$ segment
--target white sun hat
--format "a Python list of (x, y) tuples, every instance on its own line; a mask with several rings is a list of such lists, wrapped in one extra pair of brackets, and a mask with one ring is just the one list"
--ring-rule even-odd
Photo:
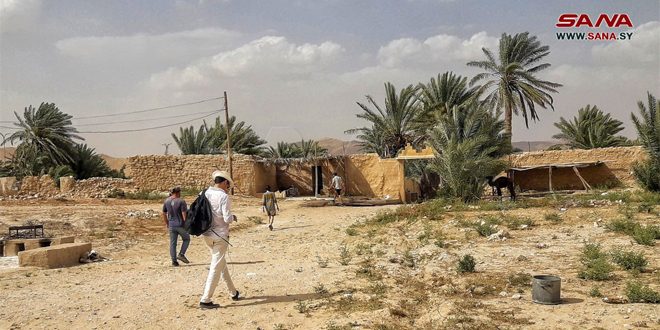
[(234, 185), (233, 181), (229, 173), (225, 171), (224, 171), (217, 170), (212, 173), (212, 178), (214, 181), (216, 177), (220, 177), (224, 178), (229, 181), (232, 186)]

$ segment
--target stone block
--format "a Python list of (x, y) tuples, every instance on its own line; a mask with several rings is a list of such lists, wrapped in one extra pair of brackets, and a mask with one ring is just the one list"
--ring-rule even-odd
[(26, 251), (22, 251), (18, 253), (20, 267), (56, 268), (73, 266), (79, 264), (80, 257), (85, 257), (91, 250), (91, 243), (67, 243), (65, 244), (55, 245)]
[(16, 183), (16, 177), (4, 177), (0, 178), (0, 195), (11, 195), (16, 193), (16, 190), (14, 190), (14, 187)]
[(19, 252), (29, 250), (61, 244), (70, 243), (74, 243), (76, 237), (72, 236), (62, 236), (64, 237), (46, 238), (22, 239), (14, 239), (8, 240), (4, 242), (4, 247), (3, 252), (4, 256), (17, 256)]
[(63, 193), (71, 192), (74, 189), (76, 181), (72, 176), (69, 176), (65, 177), (61, 177), (59, 178), (60, 182), (60, 192)]

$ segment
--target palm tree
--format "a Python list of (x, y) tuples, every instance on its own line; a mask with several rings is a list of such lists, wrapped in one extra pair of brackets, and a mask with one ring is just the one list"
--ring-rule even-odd
[(439, 73), (437, 79), (432, 77), (428, 84), (419, 84), (419, 96), (422, 106), (422, 111), (419, 116), (420, 128), (424, 132), (433, 126), (438, 117), (446, 113), (455, 106), (463, 106), (472, 100), (475, 95), (477, 87), (468, 88), (467, 77), (463, 77), (452, 72), (446, 72), (441, 75)]
[[(236, 122), (236, 116), (231, 116), (228, 121), (231, 137), (231, 144), (232, 152), (235, 153), (250, 155), (258, 155), (263, 153), (265, 148), (264, 146), (267, 142), (259, 137), (250, 125), (246, 125), (245, 121)], [(207, 128), (207, 133), (210, 137), (212, 146), (211, 153), (218, 153), (222, 154), (226, 152), (226, 127), (219, 117), (217, 117), (214, 126)]]
[(466, 202), (478, 199), (483, 192), (485, 183), (484, 177), (496, 174), (503, 169), (504, 165), (502, 161), (497, 158), (503, 154), (506, 147), (506, 139), (503, 133), (504, 123), (499, 118), (500, 112), (493, 114), (482, 105), (472, 104), (461, 107), (453, 107), (444, 115), (440, 117), (438, 123), (430, 133), (431, 144), (436, 151), (436, 157), (430, 166), (431, 170), (438, 174), (442, 183), (440, 192), (447, 196), (459, 198)]
[(526, 127), (529, 128), (529, 118), (535, 121), (539, 119), (536, 107), (537, 105), (543, 108), (550, 107), (554, 110), (553, 99), (550, 93), (556, 93), (561, 84), (538, 79), (535, 74), (549, 67), (550, 63), (537, 63), (550, 53), (549, 46), (542, 46), (535, 36), (529, 36), (528, 32), (511, 35), (504, 33), (499, 41), (499, 56), (498, 60), (489, 49), (481, 48), (487, 60), (467, 62), (467, 65), (477, 67), (486, 71), (479, 74), (472, 78), (470, 85), (483, 80), (487, 82), (477, 90), (479, 95), (485, 95), (484, 102), (504, 111), (505, 130), (509, 146), (511, 146), (512, 124), (512, 115), (521, 113), (525, 120)]
[[(46, 170), (51, 165), (64, 165), (71, 161), (71, 154), (74, 143), (74, 139), (81, 140), (85, 140), (76, 134), (77, 130), (73, 127), (71, 122), (72, 116), (62, 112), (54, 103), (41, 103), (37, 110), (31, 106), (24, 109), (23, 117), (14, 111), (18, 123), (13, 124), (21, 129), (12, 134), (4, 143), (9, 142), (20, 141), (18, 148), (22, 149), (21, 153), (17, 153), (19, 157), (34, 157), (32, 156), (46, 157), (47, 163), (41, 164), (47, 167), (40, 170)], [(21, 162), (25, 161), (30, 162), (27, 158), (22, 158)]]
[(328, 150), (320, 146), (318, 141), (312, 140), (306, 140), (302, 139), (301, 142), (296, 144), (300, 148), (301, 152), (303, 158), (310, 158), (328, 156)]
[(274, 159), (297, 158), (302, 158), (303, 154), (302, 150), (294, 143), (278, 142), (276, 147), (270, 146), (268, 150), (263, 154), (268, 158)]
[(611, 118), (610, 114), (606, 114), (595, 106), (588, 105), (578, 110), (578, 115), (568, 121), (562, 117), (554, 126), (559, 129), (561, 133), (552, 136), (553, 138), (565, 141), (569, 147), (579, 149), (588, 149), (622, 146), (629, 144), (628, 138), (615, 135), (624, 129), (622, 121)]
[(369, 128), (365, 127), (357, 129), (348, 130), (344, 133), (350, 134), (359, 133), (356, 137), (358, 142), (357, 143), (360, 147), (363, 152), (373, 153), (377, 153), (381, 158), (388, 158), (388, 148), (385, 141), (383, 132), (375, 127), (374, 125)]
[(358, 106), (364, 111), (356, 116), (371, 123), (371, 127), (364, 127), (347, 130), (345, 133), (350, 134), (359, 134), (357, 138), (362, 141), (365, 146), (377, 141), (379, 144), (373, 151), (384, 150), (378, 153), (383, 157), (395, 157), (398, 151), (404, 148), (406, 144), (414, 142), (416, 120), (419, 113), (418, 100), (416, 96), (417, 88), (410, 85), (403, 89), (397, 95), (396, 88), (389, 81), (385, 86), (386, 95), (384, 108), (378, 105), (370, 95), (366, 96), (368, 104), (357, 102)]
[(638, 163), (634, 165), (633, 170), (636, 177), (643, 187), (651, 191), (660, 192), (660, 102), (649, 92), (647, 92), (648, 102), (648, 109), (641, 100), (638, 104), (640, 118), (634, 115), (636, 114), (631, 114), (632, 121), (635, 125), (641, 144), (647, 151), (649, 156), (647, 160)]
[(101, 156), (97, 154), (94, 148), (89, 147), (85, 144), (76, 144), (74, 149), (73, 160), (69, 165), (77, 179), (86, 179), (92, 177), (103, 177), (111, 175), (111, 170), (105, 160)]
[(194, 154), (207, 154), (211, 153), (211, 136), (207, 133), (207, 129), (204, 123), (196, 132), (193, 126), (186, 128), (180, 127), (179, 137), (173, 133), (171, 135), (183, 155)]

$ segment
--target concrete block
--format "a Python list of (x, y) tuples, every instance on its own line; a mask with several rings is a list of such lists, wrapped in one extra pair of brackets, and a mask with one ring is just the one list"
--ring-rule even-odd
[(44, 268), (56, 268), (72, 266), (79, 264), (79, 259), (87, 255), (91, 250), (91, 243), (66, 243), (57, 245), (19, 252), (18, 254), (20, 267), (30, 266)]
[(51, 239), (51, 245), (55, 245), (69, 243), (74, 243), (75, 241), (75, 237), (73, 236), (63, 236), (59, 237), (56, 237)]

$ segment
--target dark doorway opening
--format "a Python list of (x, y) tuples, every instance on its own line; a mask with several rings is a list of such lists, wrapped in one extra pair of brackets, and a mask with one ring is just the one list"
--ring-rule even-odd
[(320, 166), (312, 166), (312, 190), (315, 191), (315, 195), (321, 195), (323, 188), (323, 180), (322, 167)]
[(17, 252), (24, 251), (25, 251), (25, 244), (23, 243), (17, 243)]
[(51, 246), (51, 241), (49, 240), (45, 240), (47, 241), (40, 241), (39, 244), (40, 247), (46, 247)]

